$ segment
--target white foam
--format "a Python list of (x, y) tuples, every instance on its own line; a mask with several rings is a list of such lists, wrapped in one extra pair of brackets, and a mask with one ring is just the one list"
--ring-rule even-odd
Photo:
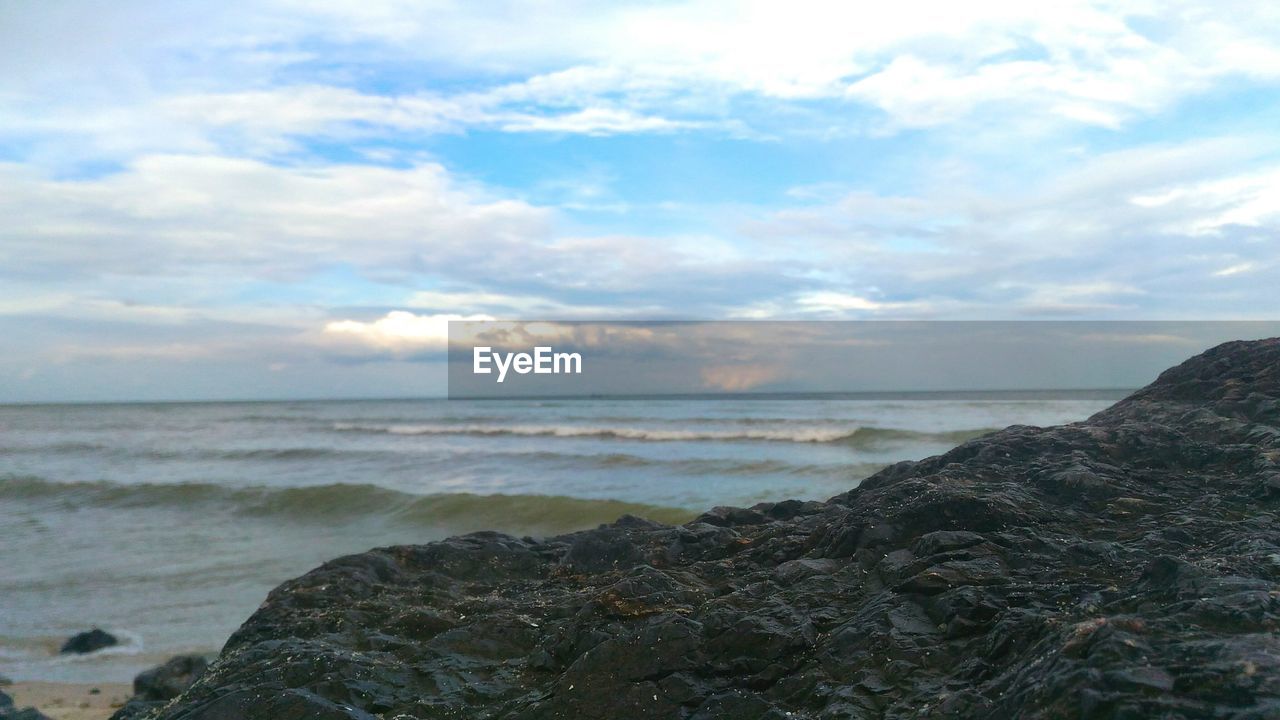
[(595, 437), (658, 442), (718, 440), (723, 441), (739, 441), (744, 440), (810, 443), (832, 442), (848, 438), (857, 431), (859, 427), (780, 428), (758, 428), (723, 430), (679, 430), (633, 427), (599, 427), (568, 425), (474, 425), (398, 424), (385, 425), (352, 423), (336, 423), (334, 430), (382, 433), (397, 435), (459, 435), (498, 436), (503, 435), (557, 437)]

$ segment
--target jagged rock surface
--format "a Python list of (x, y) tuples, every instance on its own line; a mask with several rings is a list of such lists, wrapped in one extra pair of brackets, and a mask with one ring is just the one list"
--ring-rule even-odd
[(718, 508), (683, 526), (669, 527), (631, 517), (595, 530), (541, 540), (481, 532), (427, 545), (390, 547), (338, 559), (279, 587), (228, 642), (221, 656), (189, 691), (152, 716), (163, 720), (437, 718), (735, 718), (1276, 718), (1280, 713), (1280, 340), (1225, 344), (1166, 372), (1152, 385), (1084, 422), (1052, 428), (1013, 426), (927, 460), (895, 464), (827, 503), (789, 501), (743, 509)]

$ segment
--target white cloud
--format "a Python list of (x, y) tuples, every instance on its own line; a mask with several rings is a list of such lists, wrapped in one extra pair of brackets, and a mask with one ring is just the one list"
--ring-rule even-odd
[(45, 267), (51, 280), (66, 273), (145, 275), (169, 273), (227, 274), (247, 278), (295, 277), (340, 264), (384, 272), (412, 273), (474, 266), (517, 247), (534, 247), (548, 231), (549, 212), (518, 201), (487, 196), (482, 189), (458, 183), (440, 165), (424, 164), (401, 170), (363, 166), (279, 167), (256, 161), (203, 156), (156, 156), (139, 159), (122, 172), (93, 180), (54, 180), (17, 165), (0, 165), (0, 265), (35, 272)]
[(582, 302), (568, 303), (546, 295), (532, 295), (478, 290), (470, 291), (427, 290), (414, 292), (403, 304), (408, 307), (433, 310), (450, 309), (480, 310), (487, 313), (510, 318), (560, 318), (585, 319), (617, 316), (618, 308), (605, 305), (594, 305)]
[(1276, 172), (1273, 146), (1265, 141), (1226, 141), (1210, 139), (1176, 146), (1153, 145), (1083, 159), (1048, 180), (1012, 191), (982, 192), (973, 187), (940, 186), (915, 195), (878, 195), (860, 190), (835, 200), (781, 211), (745, 226), (742, 231), (804, 260), (808, 289), (785, 300), (777, 298), (738, 307), (737, 314), (752, 317), (783, 316), (817, 312), (827, 316), (891, 315), (896, 317), (941, 316), (1014, 317), (1025, 315), (1134, 318), (1156, 314), (1177, 318), (1266, 313), (1266, 289), (1256, 270), (1280, 262), (1280, 213), (1275, 212)]
[[(203, 156), (146, 156), (117, 173), (86, 179), (55, 178), (35, 168), (0, 163), (0, 276), (54, 294), (66, 289), (83, 301), (100, 300), (134, 308), (169, 304), (192, 308), (255, 306), (254, 314), (285, 303), (314, 314), (311, 303), (397, 306), (434, 300), (468, 302), (495, 298), (412, 296), (417, 287), (461, 286), (508, 297), (511, 302), (492, 307), (446, 305), (440, 312), (502, 311), (576, 317), (624, 314), (665, 316), (739, 294), (744, 281), (758, 286), (778, 268), (771, 260), (734, 253), (728, 239), (709, 242), (706, 235), (567, 235), (556, 211), (503, 196), (475, 183), (459, 181), (437, 164), (424, 163), (401, 169), (351, 165), (279, 166), (256, 160)], [(250, 299), (270, 287), (266, 303)]]
[(76, 294), (68, 292), (53, 292), (53, 293), (35, 291), (9, 297), (0, 298), (0, 315), (20, 315), (46, 312), (64, 307), (76, 300)]
[(667, 131), (697, 127), (702, 123), (686, 121), (675, 121), (660, 117), (639, 115), (629, 110), (595, 107), (591, 107), (579, 111), (560, 115), (533, 115), (513, 116), (501, 121), (501, 129), (514, 132), (557, 132), (599, 135), (640, 132)]
[(875, 311), (884, 308), (883, 304), (857, 295), (832, 291), (820, 291), (801, 294), (795, 301), (803, 309), (825, 312), (864, 311)]
[(1143, 290), (1126, 284), (1110, 281), (1078, 282), (1056, 282), (1049, 280), (1041, 279), (1035, 282), (1008, 282), (999, 284), (1001, 289), (1012, 290), (1020, 294), (1019, 303), (1023, 308), (1038, 313), (1087, 313), (1103, 311), (1133, 309), (1132, 297), (1145, 294)]
[(351, 89), (316, 85), (301, 85), (245, 92), (188, 94), (164, 98), (154, 110), (176, 123), (204, 125), (214, 127), (235, 126), (260, 129), (274, 135), (292, 134), (328, 134), (338, 123), (359, 123), (398, 129), (437, 131), (449, 128), (452, 121), (465, 115), (465, 109), (457, 104), (430, 95), (393, 97), (362, 93)]
[[(310, 9), (318, 21), (312, 32), (327, 33), (327, 18), (341, 17), (344, 33), (360, 33), (427, 54), (431, 59), (494, 69), (534, 68), (526, 80), (494, 89), (492, 98), (591, 112), (650, 112), (660, 107), (704, 115), (722, 112), (725, 98), (744, 93), (782, 101), (850, 97), (885, 110), (898, 125), (934, 124), (959, 119), (984, 103), (999, 102), (1077, 122), (1113, 126), (1139, 114), (1154, 112), (1220, 78), (1232, 76), (1268, 80), (1280, 79), (1280, 41), (1266, 29), (1280, 24), (1280, 12), (1264, 4), (1244, 2), (1219, 4), (1076, 1), (1032, 4), (1000, 0), (959, 4), (934, 0), (875, 5), (830, 1), (788, 3), (695, 0), (668, 4), (616, 4), (606, 9), (574, 2), (545, 3), (534, 13), (518, 7), (505, 17), (453, 2), (421, 12), (411, 4), (374, 3), (372, 8), (332, 4)], [(660, 123), (628, 124), (628, 129), (668, 129)]]
[[(1266, 142), (1204, 140), (1180, 146), (1152, 146), (1084, 159), (1048, 180), (1009, 193), (945, 184), (914, 194), (880, 194), (862, 190), (769, 213), (750, 207), (729, 215), (729, 223), (702, 234), (570, 235), (558, 213), (456, 178), (436, 164), (424, 163), (401, 169), (343, 165), (281, 167), (258, 161), (199, 156), (145, 156), (118, 173), (90, 179), (58, 179), (16, 164), (0, 165), (0, 276), (32, 292), (26, 301), (8, 300), (10, 315), (39, 313), (156, 323), (249, 317), (281, 327), (306, 327), (327, 307), (402, 308), (438, 313), (567, 318), (890, 316), (1026, 312), (1140, 315), (1154, 307), (1212, 313), (1240, 303), (1239, 293), (1262, 293), (1256, 270), (1277, 264), (1279, 215), (1275, 211), (1278, 176)], [(258, 284), (270, 285), (296, 300), (259, 303), (241, 298)], [(1192, 299), (1227, 279), (1242, 282), (1231, 294), (1212, 288), (1217, 306)], [(324, 277), (336, 268), (353, 274), (330, 287)]]
[(1253, 262), (1243, 262), (1226, 267), (1211, 274), (1215, 277), (1229, 277), (1252, 272), (1258, 269), (1258, 264)]
[[(1176, 3), (1070, 1), (1053, 3), (912, 1), (877, 5), (841, 2), (735, 2), (716, 0), (602, 6), (570, 0), (498, 8), (484, 3), (277, 2), (194, 4), (196, 22), (179, 24), (182, 14), (159, 2), (29, 4), (0, 13), (0, 68), (17, 81), (0, 100), (0, 136), (40, 141), (39, 152), (55, 162), (65, 153), (94, 152), (127, 159), (143, 153), (228, 151), (259, 156), (290, 151), (295, 136), (355, 137), (400, 132), (435, 133), (475, 128), (598, 135), (707, 129), (749, 138), (762, 106), (735, 100), (760, 99), (785, 122), (770, 124), (796, 133), (819, 129), (795, 124), (797, 102), (830, 101), (818, 127), (862, 131), (868, 125), (849, 111), (866, 106), (886, 113), (880, 131), (960, 122), (987, 106), (1002, 125), (1049, 122), (1113, 127), (1157, 113), (1230, 77), (1268, 83), (1280, 79), (1279, 10), (1264, 2)], [(358, 89), (370, 74), (409, 75), (427, 69), (424, 79), (387, 89)]]
[(269, 147), (271, 143), (283, 143), (291, 136), (353, 137), (374, 135), (388, 131), (408, 131), (420, 133), (455, 132), (465, 128), (492, 127), (511, 132), (556, 132), (601, 135), (643, 132), (663, 132), (698, 127), (700, 123), (674, 120), (601, 104), (593, 97), (580, 97), (581, 108), (570, 112), (535, 112), (518, 110), (509, 104), (522, 99), (554, 103), (545, 86), (530, 98), (516, 86), (501, 86), (493, 90), (453, 95), (422, 93), (393, 96), (367, 93), (345, 88), (314, 85), (302, 85), (239, 93), (209, 93), (166, 98), (146, 112), (159, 115), (180, 126), (235, 129)]
[(1196, 234), (1213, 233), (1232, 225), (1259, 227), (1280, 219), (1280, 168), (1269, 168), (1261, 171), (1187, 184), (1178, 184), (1162, 189), (1159, 193), (1133, 197), (1132, 202), (1143, 207), (1162, 208), (1168, 213), (1180, 209), (1199, 211), (1174, 226), (1176, 230)]
[(486, 315), (460, 315), (452, 314), (418, 315), (404, 311), (391, 311), (379, 319), (369, 322), (350, 320), (333, 321), (325, 324), (323, 334), (329, 338), (341, 341), (351, 341), (380, 351), (401, 352), (429, 349), (443, 350), (449, 343), (449, 321), (490, 321), (495, 319)]

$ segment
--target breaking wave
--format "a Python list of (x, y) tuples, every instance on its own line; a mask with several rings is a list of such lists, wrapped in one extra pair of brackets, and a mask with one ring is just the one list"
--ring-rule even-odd
[(0, 477), (0, 499), (49, 503), (63, 509), (108, 508), (162, 508), (191, 511), (224, 511), (243, 516), (302, 522), (355, 522), (373, 520), (461, 532), (470, 530), (489, 529), (535, 534), (554, 534), (587, 528), (612, 521), (623, 515), (636, 515), (667, 523), (684, 523), (696, 514), (689, 510), (630, 502), (537, 495), (483, 495), (467, 493), (417, 495), (366, 484), (333, 484), (303, 487), (229, 487), (205, 483), (161, 484), (120, 484), (104, 482), (60, 483), (33, 476)]
[(334, 423), (334, 431), (412, 436), (452, 435), (481, 436), (518, 436), (572, 438), (596, 438), (660, 442), (723, 441), (760, 441), (802, 443), (840, 443), (858, 447), (868, 447), (893, 443), (926, 442), (957, 444), (994, 431), (993, 427), (935, 432), (873, 427), (751, 427), (724, 429), (674, 429), (631, 427), (606, 427), (582, 425), (487, 425)]

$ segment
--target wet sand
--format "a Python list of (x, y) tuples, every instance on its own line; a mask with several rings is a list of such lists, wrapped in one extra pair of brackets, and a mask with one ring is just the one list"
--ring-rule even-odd
[[(85, 684), (40, 682), (17, 682), (3, 688), (14, 700), (18, 708), (34, 707), (54, 720), (106, 720), (132, 695), (132, 687), (126, 683)], [(98, 693), (91, 692), (96, 688)]]

